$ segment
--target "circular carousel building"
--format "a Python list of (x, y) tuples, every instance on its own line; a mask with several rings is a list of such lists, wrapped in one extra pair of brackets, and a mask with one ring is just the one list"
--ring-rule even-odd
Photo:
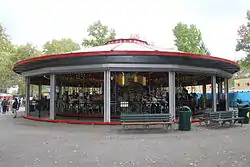
[[(178, 108), (185, 105), (191, 107), (193, 114), (201, 112), (209, 108), (213, 111), (220, 110), (229, 110), (228, 99), (228, 81), (235, 72), (239, 71), (239, 66), (233, 61), (215, 57), (181, 52), (168, 49), (164, 49), (149, 45), (147, 42), (136, 39), (118, 39), (109, 42), (102, 46), (94, 47), (68, 53), (43, 56), (28, 59), (15, 63), (13, 71), (24, 76), (26, 85), (26, 98), (25, 109), (27, 117), (40, 117), (51, 120), (60, 119), (64, 119), (61, 117), (75, 117), (82, 120), (94, 120), (109, 123), (119, 120), (120, 114), (124, 112), (143, 113), (170, 113), (175, 121), (178, 114)], [(38, 85), (38, 93), (34, 100), (37, 103), (30, 102), (30, 96), (35, 97), (31, 93), (31, 85)], [(47, 96), (42, 95), (42, 87), (50, 88)], [(201, 89), (200, 95), (196, 94), (198, 89)], [(36, 105), (35, 109), (32, 105)]]

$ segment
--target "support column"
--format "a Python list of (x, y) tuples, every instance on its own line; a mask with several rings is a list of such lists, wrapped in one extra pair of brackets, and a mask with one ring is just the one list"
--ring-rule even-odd
[(217, 103), (216, 88), (216, 76), (212, 76), (212, 92), (211, 90), (212, 94), (212, 111), (215, 112), (216, 112), (217, 108)]
[(202, 108), (205, 109), (206, 107), (206, 85), (202, 85), (202, 91), (203, 95), (202, 102)]
[(62, 95), (63, 89), (62, 91), (62, 86), (57, 87), (59, 88), (59, 97), (58, 97), (59, 99)]
[(30, 77), (25, 77), (25, 90), (26, 94), (25, 101), (25, 115), (28, 116), (30, 115), (29, 109), (30, 99)]
[(50, 74), (50, 119), (53, 120), (55, 119), (55, 107), (56, 109), (55, 105), (56, 106), (55, 104), (56, 90), (56, 78), (55, 74)]
[(34, 92), (33, 89), (34, 91), (33, 85), (30, 85), (30, 96), (33, 97), (34, 97)]
[(176, 109), (175, 100), (175, 72), (169, 72), (169, 113), (173, 116), (173, 120), (175, 120), (175, 107)]
[(42, 94), (42, 85), (40, 83), (38, 86), (38, 100), (41, 100)]
[(110, 70), (106, 70), (105, 72), (104, 70), (104, 122), (110, 122)]
[(224, 87), (225, 91), (224, 89), (225, 93), (225, 104), (226, 106), (225, 107), (227, 112), (229, 109), (229, 97), (228, 90), (229, 92), (228, 85), (228, 80), (226, 77), (224, 80)]
[(218, 84), (218, 99), (221, 100), (223, 95), (223, 89), (222, 80), (220, 80), (220, 82)]

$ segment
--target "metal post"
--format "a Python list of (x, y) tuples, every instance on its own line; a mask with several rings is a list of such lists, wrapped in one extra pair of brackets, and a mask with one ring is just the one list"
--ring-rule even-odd
[(206, 107), (206, 85), (202, 85), (203, 98), (202, 99), (202, 108), (205, 109)]
[(30, 77), (25, 77), (25, 89), (26, 93), (25, 102), (25, 115), (28, 116), (30, 115), (29, 107), (30, 101)]
[(38, 86), (38, 100), (41, 100), (42, 94), (42, 85), (40, 83)]
[(30, 95), (33, 99), (34, 95), (34, 90), (33, 92), (34, 88), (33, 90), (33, 85), (30, 85)]
[(228, 90), (229, 92), (228, 85), (228, 78), (225, 78), (224, 81), (225, 95), (225, 104), (226, 102), (225, 106), (226, 104), (225, 108), (226, 106), (226, 111), (230, 110), (229, 109), (229, 99)]
[(218, 99), (221, 100), (222, 99), (223, 91), (222, 92), (223, 88), (222, 82), (221, 80), (218, 84)]
[(217, 108), (217, 103), (216, 88), (216, 76), (212, 76), (212, 111), (216, 112)]
[(55, 108), (56, 104), (55, 106), (56, 91), (56, 78), (55, 74), (50, 74), (50, 119), (53, 120), (55, 119)]
[(58, 97), (59, 99), (62, 95), (63, 89), (62, 91), (62, 86), (60, 86), (58, 87), (59, 91), (59, 97)]
[(105, 72), (104, 70), (104, 122), (110, 122), (110, 70), (106, 70)]
[(176, 109), (175, 100), (175, 72), (169, 72), (169, 112), (172, 116), (173, 118), (173, 122), (175, 119), (175, 107)]
[(41, 116), (41, 112), (42, 106), (41, 106), (42, 92), (42, 86), (40, 83), (38, 86), (38, 107), (39, 105), (38, 110), (39, 114), (38, 112), (39, 115), (39, 119)]

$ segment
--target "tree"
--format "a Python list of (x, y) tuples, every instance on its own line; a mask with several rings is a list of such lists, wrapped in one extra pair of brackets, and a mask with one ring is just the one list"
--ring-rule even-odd
[(174, 27), (173, 32), (176, 39), (175, 40), (175, 45), (177, 46), (178, 50), (185, 52), (199, 54), (205, 54), (205, 50), (201, 48), (202, 40), (202, 35), (200, 30), (193, 24), (190, 25), (184, 24), (180, 22)]
[(83, 46), (88, 47), (100, 46), (105, 44), (106, 43), (111, 40), (114, 40), (116, 36), (115, 30), (113, 29), (109, 29), (109, 27), (105, 25), (102, 24), (100, 20), (96, 22), (95, 22), (87, 28), (88, 36), (90, 38), (85, 38), (82, 43)]
[(42, 55), (42, 52), (37, 49), (37, 47), (31, 44), (27, 43), (28, 44), (17, 46), (15, 48), (15, 52), (13, 53), (9, 56), (9, 60), (10, 64), (6, 68), (10, 69), (6, 75), (8, 75), (8, 81), (8, 85), (12, 86), (13, 85), (18, 85), (19, 87), (19, 94), (24, 94), (24, 81), (22, 76), (17, 74), (13, 72), (12, 68), (14, 63), (15, 63), (18, 61), (30, 58), (36, 57)]
[(26, 43), (28, 44), (17, 46), (15, 47), (15, 51), (12, 55), (11, 57), (11, 61), (14, 63), (18, 61), (34, 57), (41, 56), (42, 54), (42, 52), (37, 49), (37, 47), (29, 43)]
[(9, 35), (6, 33), (6, 29), (0, 24), (0, 52), (12, 52), (13, 50), (13, 46), (10, 39)]
[(245, 26), (244, 24), (239, 27), (238, 32), (239, 39), (237, 39), (236, 51), (242, 51), (246, 52), (247, 56), (247, 60), (249, 60), (250, 58), (250, 11), (247, 11), (247, 23)]
[(203, 41), (202, 42), (200, 46), (200, 50), (205, 51), (205, 55), (210, 56), (211, 56), (211, 53), (210, 52)]
[(75, 43), (72, 39), (68, 38), (62, 38), (64, 39), (56, 40), (55, 39), (50, 41), (49, 41), (44, 44), (43, 49), (43, 53), (47, 55), (57, 54), (60, 53), (64, 53), (73, 51), (80, 50), (80, 48), (79, 44)]
[[(23, 80), (22, 76), (17, 74), (13, 72), (13, 66), (15, 62), (25, 59), (34, 57), (42, 54), (36, 47), (31, 44), (29, 44), (18, 46), (14, 46), (12, 43), (8, 34), (6, 34), (5, 29), (1, 24), (0, 26), (0, 84), (0, 89), (2, 90), (6, 90), (6, 88), (14, 85), (18, 85), (19, 87), (23, 88), (24, 83)], [(22, 89), (20, 89), (20, 93), (24, 93)]]
[(1, 84), (0, 85), (0, 89), (2, 90), (6, 89), (9, 84), (10, 86), (10, 82), (11, 83), (9, 78), (11, 78), (12, 68), (12, 63), (10, 57), (11, 57), (11, 53), (7, 52), (1, 52), (0, 55), (0, 63), (1, 61), (0, 70), (0, 80)]
[(0, 23), (0, 84), (0, 89), (2, 90), (6, 90), (6, 89), (9, 84), (9, 78), (12, 71), (12, 67), (11, 56), (14, 50), (14, 46), (12, 44), (9, 36), (6, 32), (6, 30)]

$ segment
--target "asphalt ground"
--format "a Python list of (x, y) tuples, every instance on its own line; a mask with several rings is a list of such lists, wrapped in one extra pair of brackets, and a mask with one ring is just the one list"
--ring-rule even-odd
[(217, 127), (208, 128), (194, 124), (192, 126), (192, 130), (187, 132), (179, 131), (176, 124), (172, 132), (167, 132), (160, 126), (153, 126), (146, 130), (140, 126), (134, 127), (130, 127), (125, 131), (122, 126), (88, 125), (80, 125), (60, 124), (40, 122), (28, 120), (21, 117), (19, 112), (19, 118), (13, 119), (11, 113), (4, 115), (0, 114), (0, 167), (52, 167), (56, 166), (61, 167), (119, 167), (188, 167), (192, 166), (201, 167), (228, 167), (232, 166), (237, 167), (250, 167), (250, 134), (249, 125), (230, 127), (226, 126), (221, 128)]

